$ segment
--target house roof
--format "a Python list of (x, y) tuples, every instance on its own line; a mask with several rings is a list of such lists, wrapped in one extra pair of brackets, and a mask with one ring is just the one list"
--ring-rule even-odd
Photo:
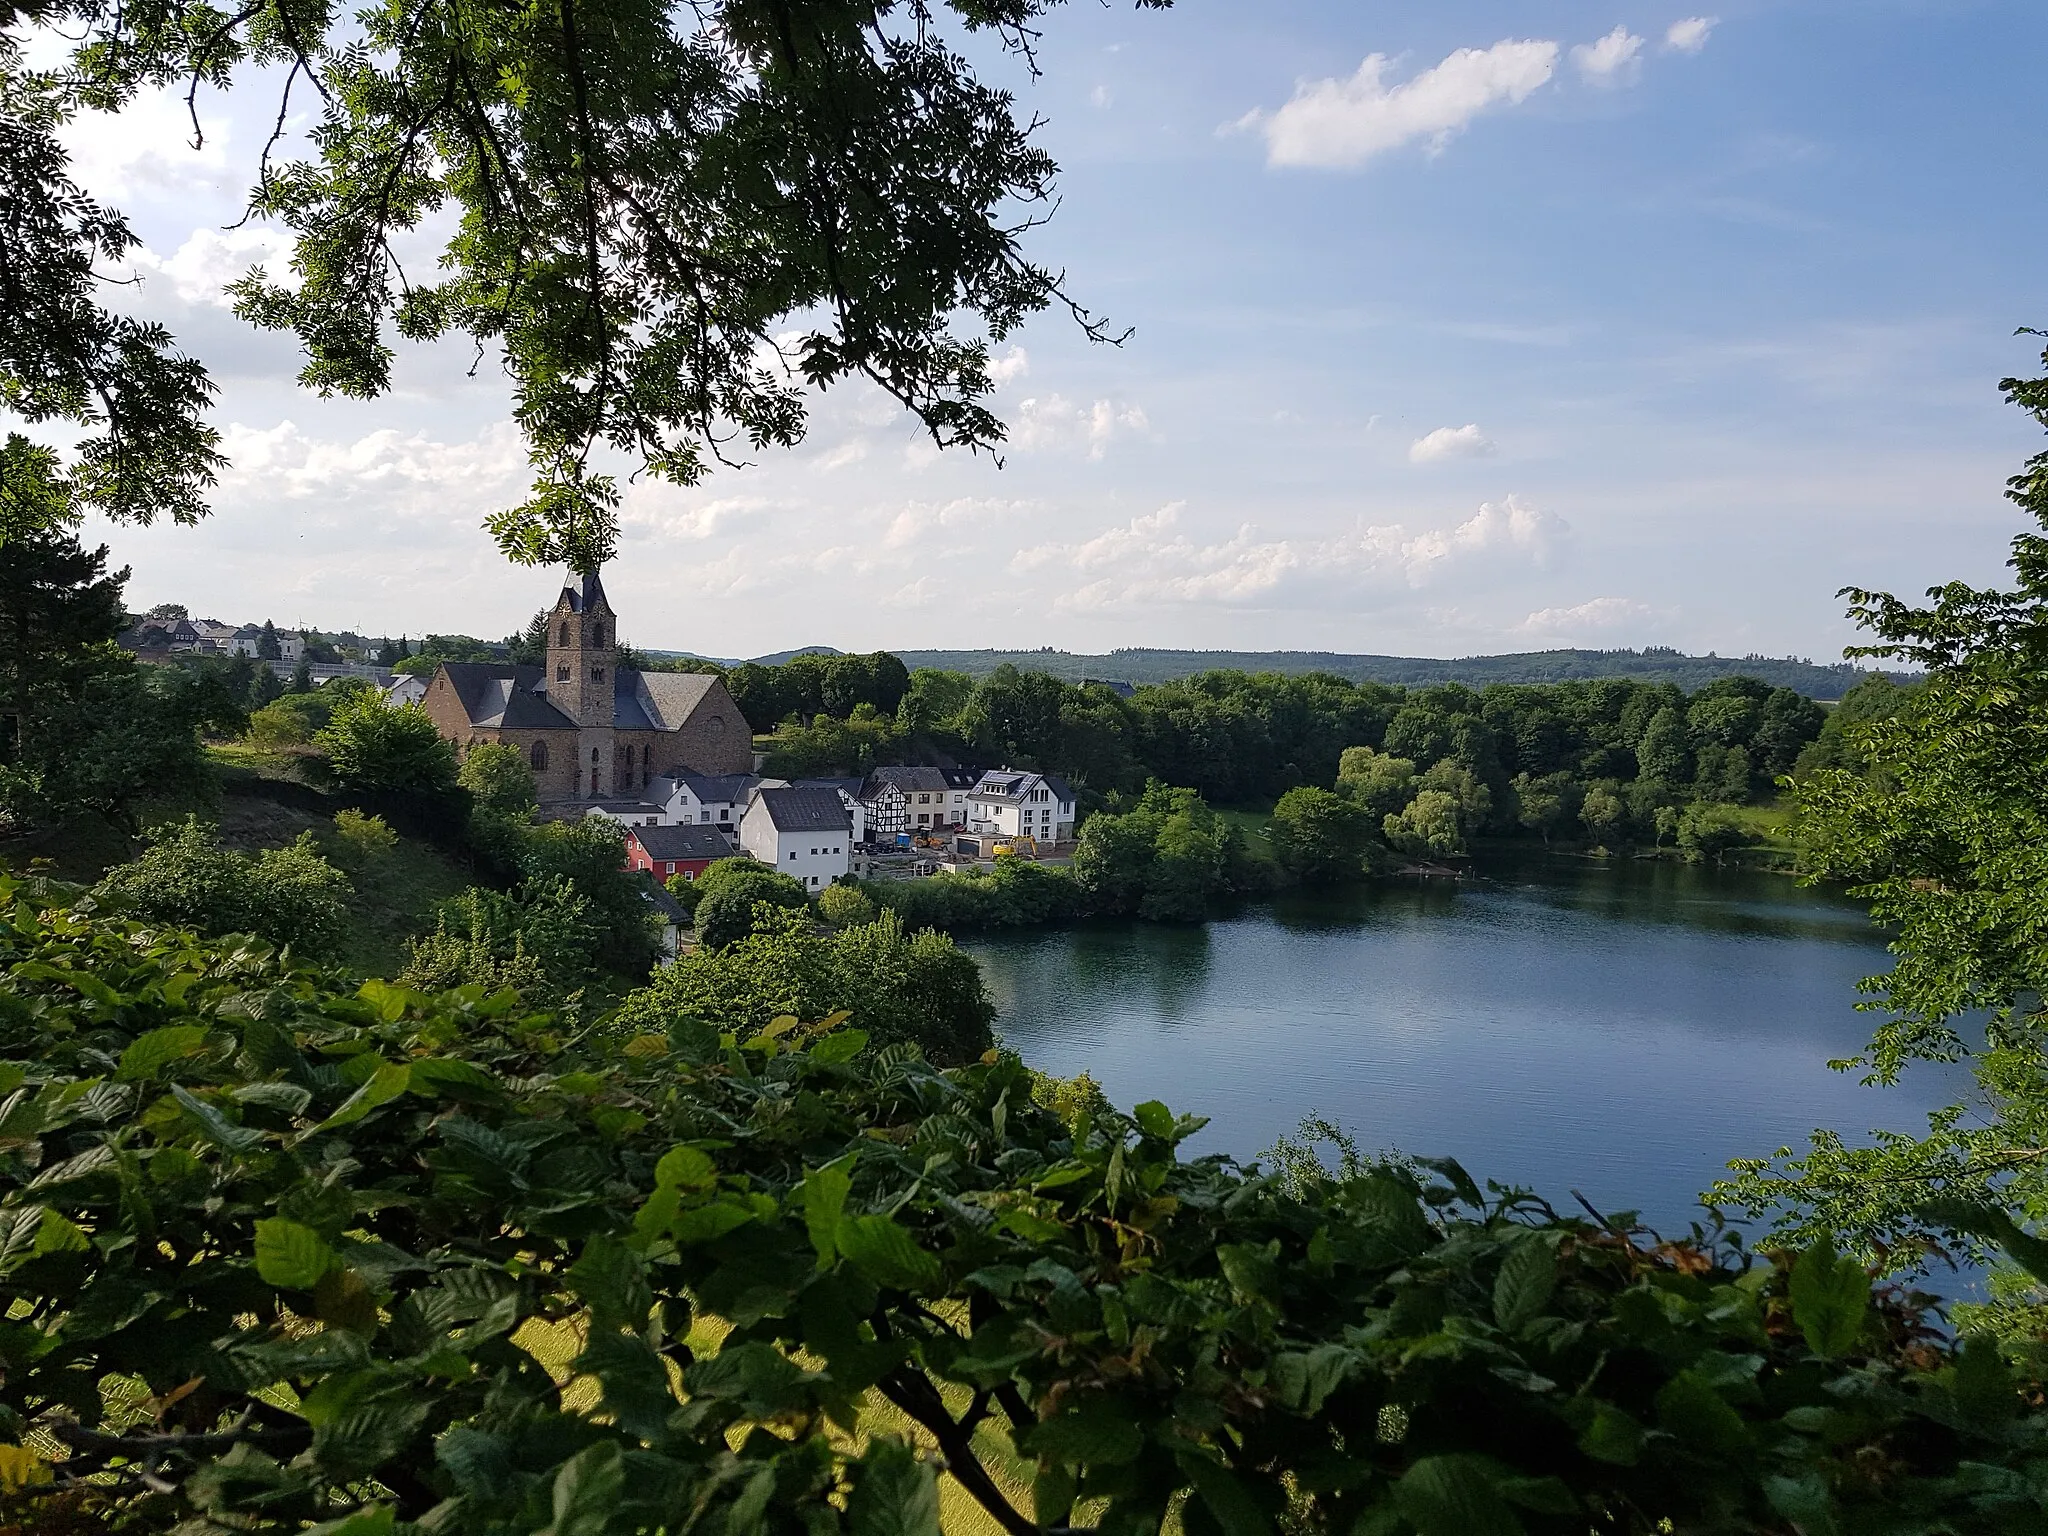
[(627, 827), (627, 836), (641, 846), (651, 860), (661, 861), (712, 860), (732, 856), (733, 849), (726, 837), (713, 826), (700, 824), (682, 824), (670, 826), (659, 825)]
[(914, 791), (944, 791), (949, 787), (947, 777), (943, 770), (933, 767), (913, 765), (876, 766), (868, 775), (860, 792), (860, 798), (869, 799), (878, 794), (884, 785), (893, 784), (898, 790), (907, 794)]
[(767, 814), (778, 832), (851, 831), (851, 817), (835, 790), (825, 788), (790, 787), (762, 789), (756, 797), (755, 804)]
[(681, 773), (673, 776), (673, 782), (685, 786), (701, 804), (739, 804), (760, 780), (752, 774), (707, 775)]
[(995, 770), (983, 775), (970, 798), (1000, 801), (1007, 803), (1017, 802), (1041, 784), (1060, 802), (1070, 802), (1076, 797), (1066, 781), (1057, 775), (1007, 770)]
[(641, 895), (666, 926), (685, 928), (691, 925), (691, 917), (667, 891), (660, 882), (649, 877), (643, 871), (639, 889)]
[(859, 799), (863, 782), (860, 778), (825, 777), (821, 778), (804, 778), (793, 781), (793, 787), (804, 788), (821, 788), (830, 790), (835, 794)]
[[(441, 664), (473, 727), (505, 729), (577, 729), (573, 721), (549, 701), (544, 667), (449, 662)], [(612, 725), (614, 729), (669, 731), (682, 727), (718, 681), (709, 674), (653, 674), (622, 668), (616, 676)]]

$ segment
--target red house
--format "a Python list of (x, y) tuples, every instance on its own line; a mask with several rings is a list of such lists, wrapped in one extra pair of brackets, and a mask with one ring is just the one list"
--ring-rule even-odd
[(711, 825), (681, 824), (626, 826), (626, 869), (649, 872), (659, 883), (679, 873), (694, 881), (712, 861), (733, 856), (735, 850), (721, 831)]

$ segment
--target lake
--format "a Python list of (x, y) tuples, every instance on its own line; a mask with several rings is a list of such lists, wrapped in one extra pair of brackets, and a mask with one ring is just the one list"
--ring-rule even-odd
[(1632, 1209), (1674, 1231), (1698, 1214), (1696, 1197), (1732, 1157), (1766, 1154), (1826, 1125), (1861, 1138), (1871, 1127), (1922, 1129), (1926, 1111), (1963, 1094), (1967, 1070), (1915, 1067), (1897, 1089), (1876, 1090), (1826, 1064), (1862, 1048), (1874, 1019), (1855, 1010), (1857, 979), (1887, 967), (1882, 938), (1856, 904), (1776, 875), (1659, 862), (1556, 859), (1487, 864), (1476, 881), (1397, 881), (1339, 894), (1289, 897), (1198, 928), (1126, 923), (973, 940), (999, 1004), (1001, 1035), (1035, 1068), (1068, 1077), (1086, 1069), (1121, 1106), (1152, 1098), (1213, 1119), (1189, 1149), (1254, 1157), (1312, 1113), (1342, 1124), (1366, 1149), (1455, 1156), (1477, 1177), (1527, 1185), (1560, 1203), (1576, 1188), (1603, 1210)]

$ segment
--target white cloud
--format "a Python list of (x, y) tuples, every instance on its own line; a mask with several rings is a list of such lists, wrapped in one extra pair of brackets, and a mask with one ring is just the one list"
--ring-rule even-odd
[(1008, 441), (1013, 447), (1026, 451), (1085, 445), (1087, 458), (1101, 460), (1112, 440), (1127, 433), (1145, 431), (1150, 424), (1142, 408), (1100, 399), (1085, 407), (1056, 393), (1049, 396), (1028, 398), (1019, 403)]
[(1026, 375), (1029, 371), (1029, 356), (1022, 346), (1014, 346), (1006, 353), (989, 361), (987, 371), (992, 381), (1000, 387)]
[(166, 197), (222, 186), (227, 170), (228, 121), (203, 107), (199, 115), (203, 143), (193, 148), (193, 124), (182, 87), (141, 92), (119, 113), (81, 112), (59, 130), (58, 137), (70, 156), (72, 174), (81, 186), (99, 198), (118, 203), (130, 202), (139, 194)]
[(1715, 17), (1691, 17), (1674, 22), (1667, 30), (1664, 41), (1667, 50), (1686, 53), (1697, 53), (1702, 50), (1719, 19)]
[(1099, 109), (1108, 109), (1113, 103), (1113, 93), (1107, 85), (1098, 84), (1092, 90), (1090, 96), (1091, 104)]
[(1577, 45), (1571, 51), (1571, 58), (1582, 77), (1595, 84), (1606, 85), (1619, 84), (1632, 77), (1639, 67), (1639, 56), (1645, 41), (1642, 37), (1630, 33), (1624, 25), (1617, 25), (1613, 30), (1593, 43)]
[(253, 225), (224, 230), (196, 229), (168, 259), (144, 248), (134, 252), (135, 267), (142, 276), (154, 273), (166, 278), (179, 299), (186, 303), (229, 307), (225, 287), (243, 276), (254, 266), (264, 265), (270, 279), (292, 281), (287, 259), (293, 243), (288, 233), (267, 226)]
[(1569, 607), (1551, 607), (1531, 612), (1518, 628), (1530, 634), (1567, 637), (1637, 625), (1658, 616), (1658, 611), (1637, 599), (1603, 595)]
[(1439, 427), (1413, 442), (1408, 455), (1411, 462), (1424, 463), (1489, 455), (1496, 451), (1494, 442), (1485, 437), (1475, 422), (1459, 427)]
[(1462, 48), (1404, 83), (1389, 85), (1385, 79), (1392, 61), (1384, 54), (1370, 54), (1350, 78), (1299, 82), (1292, 98), (1276, 111), (1254, 110), (1235, 125), (1259, 130), (1266, 139), (1269, 164), (1352, 169), (1378, 154), (1418, 139), (1426, 140), (1433, 154), (1482, 112), (1502, 104), (1517, 105), (1552, 78), (1560, 49), (1554, 41), (1508, 39), (1483, 50)]
[(1015, 574), (1064, 569), (1086, 579), (1053, 597), (1058, 610), (1103, 610), (1129, 606), (1198, 605), (1269, 607), (1345, 603), (1367, 592), (1424, 587), (1452, 570), (1465, 573), (1490, 564), (1545, 566), (1570, 533), (1564, 519), (1511, 497), (1481, 506), (1470, 518), (1451, 527), (1415, 532), (1399, 524), (1359, 525), (1348, 532), (1321, 540), (1260, 539), (1253, 524), (1244, 524), (1228, 539), (1200, 544), (1180, 527), (1184, 503), (1174, 502), (1075, 544), (1052, 542), (1016, 551), (1009, 564)]
[(447, 443), (386, 428), (347, 442), (310, 438), (289, 419), (265, 430), (232, 423), (224, 433), (223, 449), (232, 466), (221, 481), (224, 493), (296, 500), (324, 497), (347, 501), (364, 495), (389, 505), (394, 493), (417, 492), (430, 497), (433, 508), (474, 516), (524, 485), (529, 470), (522, 441), (512, 423), (498, 423), (470, 442)]

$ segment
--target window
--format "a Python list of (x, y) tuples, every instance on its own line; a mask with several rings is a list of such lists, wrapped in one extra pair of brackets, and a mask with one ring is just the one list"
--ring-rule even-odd
[(808, 884), (813, 887), (817, 886), (819, 882), (819, 876), (813, 875), (808, 877)]
[(591, 670), (591, 679), (595, 682), (603, 682), (605, 675), (604, 668), (600, 667), (593, 667)]
[(789, 854), (789, 861), (794, 862), (797, 857), (796, 851), (792, 850)]
[(548, 765), (548, 752), (545, 742), (537, 741), (532, 744), (529, 754), (529, 761), (532, 768), (537, 771), (544, 771)]
[(592, 747), (590, 756), (592, 764), (595, 765), (600, 761), (600, 753), (598, 748)]
[(558, 643), (560, 647), (566, 648), (569, 643), (569, 627), (565, 620), (560, 626)]
[(710, 809), (706, 808), (700, 813), (700, 822), (709, 822), (711, 819)]
[(714, 738), (721, 737), (724, 731), (724, 722), (721, 715), (713, 715), (708, 717), (704, 723), (704, 728), (707, 736)]
[(604, 643), (604, 634), (603, 625), (600, 623), (593, 626), (591, 642), (593, 646), (602, 647)]
[(666, 864), (666, 874), (672, 877), (676, 872), (676, 867), (673, 861)]
[(565, 665), (557, 666), (555, 681), (566, 684), (570, 679), (570, 668)]

